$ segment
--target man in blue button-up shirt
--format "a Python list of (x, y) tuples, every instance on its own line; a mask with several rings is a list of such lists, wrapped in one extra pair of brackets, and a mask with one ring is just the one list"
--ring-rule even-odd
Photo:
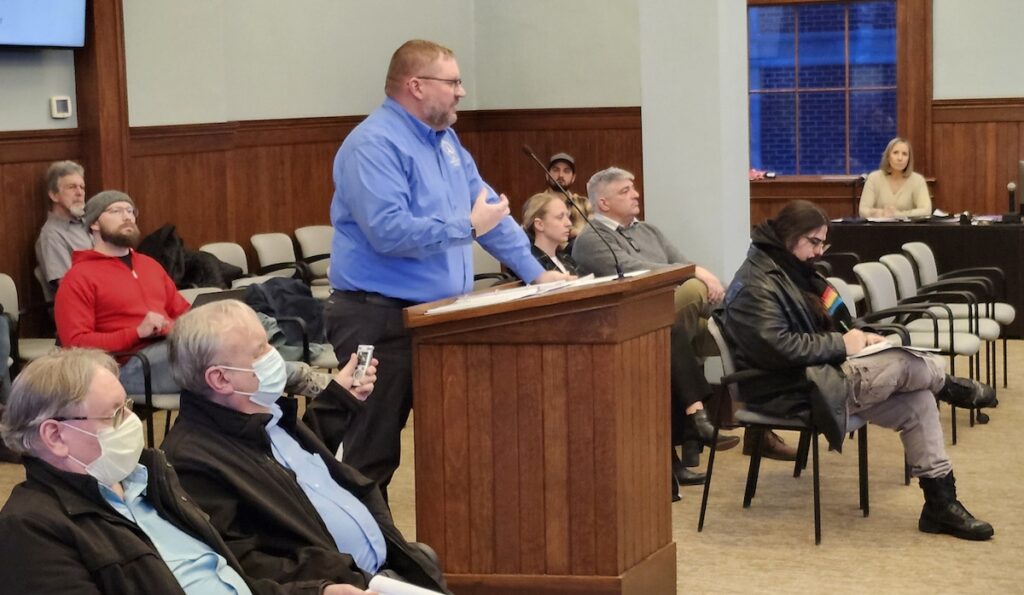
[[(329, 277), (334, 291), (327, 305), (328, 335), (338, 354), (347, 358), (361, 344), (374, 344), (384, 374), (365, 413), (344, 435), (344, 460), (386, 487), (400, 459), (400, 433), (411, 408), (411, 345), (400, 311), (406, 306), (470, 292), (473, 280), (472, 244), (474, 239), (528, 283), (566, 278), (562, 273), (544, 271), (533, 257), (527, 237), (510, 217), (507, 197), (497, 195), (481, 178), (473, 160), (450, 127), (456, 120), (456, 106), (465, 93), (453, 51), (432, 42), (412, 39), (394, 53), (387, 73), (385, 102), (347, 136), (333, 163), (335, 190), (330, 210), (334, 231)], [(343, 438), (335, 435), (330, 446), (336, 448)]]

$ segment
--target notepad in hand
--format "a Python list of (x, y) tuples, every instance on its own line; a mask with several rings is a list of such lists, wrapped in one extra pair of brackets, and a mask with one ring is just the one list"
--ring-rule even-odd
[(369, 580), (368, 589), (376, 592), (380, 595), (441, 595), (439, 592), (424, 588), (380, 575), (376, 575)]
[(886, 341), (882, 341), (868, 346), (854, 354), (847, 356), (847, 359), (851, 359), (863, 357), (891, 349), (903, 349), (908, 351), (921, 352), (938, 352), (939, 348), (924, 347), (901, 345), (895, 345)]

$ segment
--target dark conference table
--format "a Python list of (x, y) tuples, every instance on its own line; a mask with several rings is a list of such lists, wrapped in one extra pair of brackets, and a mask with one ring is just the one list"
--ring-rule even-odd
[[(999, 266), (1006, 274), (1006, 294), (1004, 300), (1014, 306), (1018, 312), (1024, 313), (1024, 268), (1020, 263), (1024, 248), (1024, 224), (1010, 224), (961, 225), (956, 223), (834, 223), (830, 226), (829, 241), (832, 245), (831, 251), (856, 252), (862, 261), (873, 261), (886, 254), (902, 252), (902, 243), (920, 241), (928, 244), (935, 254), (939, 273), (966, 267)], [(1007, 328), (1007, 336), (1015, 338), (1024, 337), (1024, 319), (1019, 315)], [(836, 274), (841, 277), (847, 276), (843, 271), (837, 270)]]

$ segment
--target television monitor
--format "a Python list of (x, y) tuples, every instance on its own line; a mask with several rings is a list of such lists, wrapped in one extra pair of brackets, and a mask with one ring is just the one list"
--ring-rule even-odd
[(85, 18), (86, 0), (0, 0), (0, 46), (75, 48), (84, 47), (85, 33)]

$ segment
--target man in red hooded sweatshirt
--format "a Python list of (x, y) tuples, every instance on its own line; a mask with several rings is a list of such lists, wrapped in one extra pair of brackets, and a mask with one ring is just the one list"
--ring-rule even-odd
[[(93, 239), (93, 249), (73, 251), (71, 268), (60, 283), (55, 300), (55, 320), (60, 343), (66, 347), (91, 347), (117, 354), (141, 352), (150, 361), (152, 394), (174, 394), (181, 390), (171, 375), (165, 339), (176, 319), (190, 308), (189, 302), (182, 297), (171, 278), (156, 260), (134, 250), (140, 235), (136, 222), (138, 211), (132, 198), (121, 191), (109, 190), (98, 193), (87, 201), (83, 220)], [(313, 397), (330, 381), (326, 375), (311, 372), (306, 364), (288, 362), (288, 392)], [(128, 394), (144, 394), (143, 366), (141, 358), (123, 358), (119, 378)]]

